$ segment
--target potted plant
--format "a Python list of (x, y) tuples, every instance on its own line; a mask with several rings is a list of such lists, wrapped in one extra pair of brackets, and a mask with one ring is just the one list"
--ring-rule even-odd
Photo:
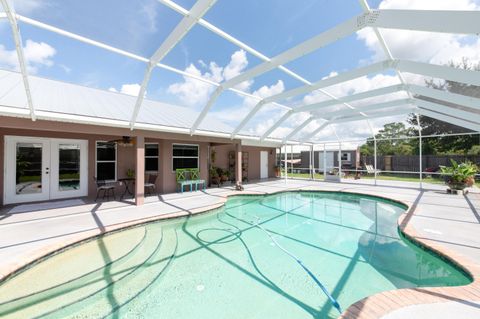
[(209, 171), (210, 179), (211, 186), (212, 185), (216, 184), (216, 185), (220, 186), (220, 178), (218, 174), (217, 168), (216, 168), (212, 166)]
[(130, 178), (134, 178), (135, 176), (135, 170), (131, 169), (127, 169), (126, 174), (127, 177)]
[(214, 164), (216, 160), (216, 151), (213, 147), (211, 150), (211, 154), (210, 159), (211, 159), (211, 163)]
[(234, 182), (235, 181), (235, 177), (231, 170), (226, 170), (226, 173), (225, 173), (227, 177), (230, 182)]
[(230, 180), (230, 171), (226, 170), (223, 170), (221, 176), (221, 182), (224, 183)]
[(474, 179), (476, 173), (478, 169), (476, 165), (468, 161), (458, 164), (455, 160), (451, 159), (452, 166), (440, 166), (441, 172), (445, 177), (446, 183), (450, 188), (446, 192), (453, 193), (457, 193), (460, 189), (462, 192), (465, 188), (470, 187), (474, 184), (475, 180)]
[(281, 167), (279, 165), (275, 165), (274, 168), (275, 173), (276, 177), (280, 177), (281, 175)]

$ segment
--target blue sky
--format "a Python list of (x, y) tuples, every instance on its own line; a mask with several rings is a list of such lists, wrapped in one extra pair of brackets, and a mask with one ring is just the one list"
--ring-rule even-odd
[[(183, 17), (155, 0), (95, 0), (13, 0), (17, 13), (148, 58), (158, 47)], [(206, 20), (266, 55), (271, 57), (363, 12), (358, 0), (284, 0), (246, 0), (238, 1), (218, 0), (214, 7), (204, 16)], [(29, 62), (29, 70), (36, 75), (93, 87), (133, 93), (142, 80), (146, 64), (21, 23), (20, 27)], [(166, 57), (162, 63), (220, 82), (260, 63), (260, 60), (197, 24)], [(364, 30), (287, 64), (287, 67), (313, 82), (331, 74), (344, 72), (384, 58), (370, 31)], [(474, 53), (480, 46), (478, 38), (447, 35), (431, 35), (406, 31), (396, 31), (385, 35), (396, 57), (438, 63), (468, 55), (474, 60), (479, 59), (479, 53)], [(191, 81), (169, 71), (156, 69), (147, 90), (147, 98), (188, 106), (199, 111), (212, 91), (211, 87)], [(462, 9), (479, 10), (479, 0), (368, 0), (371, 8)], [(266, 96), (303, 85), (277, 69), (256, 78), (242, 86), (245, 91)], [(251, 108), (253, 102), (226, 91), (212, 108), (212, 116), (217, 116), (233, 126), (239, 122), (239, 118)], [(385, 73), (331, 88), (331, 92), (341, 96), (396, 82), (394, 74)], [(14, 47), (10, 30), (5, 20), (0, 22), (0, 67), (13, 69), (17, 67), (13, 57)], [(285, 110), (269, 106), (244, 130), (257, 134), (265, 130)], [(313, 92), (282, 103), (294, 105), (325, 98)], [(286, 132), (305, 118), (305, 113), (277, 130), (279, 135)], [(175, 0), (176, 3), (188, 9), (194, 4), (194, 0)], [(418, 43), (418, 48), (408, 48), (408, 43)], [(358, 128), (365, 133), (364, 125)]]

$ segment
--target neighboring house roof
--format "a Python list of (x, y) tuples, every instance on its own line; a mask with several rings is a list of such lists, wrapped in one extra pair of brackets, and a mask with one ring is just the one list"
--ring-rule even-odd
[[(29, 76), (30, 85), (35, 111), (43, 111), (57, 114), (58, 119), (62, 121), (62, 115), (70, 115), (83, 116), (91, 118), (130, 122), (135, 103), (136, 97), (120, 93), (97, 89), (69, 83), (52, 80), (34, 76)], [(137, 120), (138, 124), (143, 124), (190, 129), (199, 113), (189, 108), (177, 106), (161, 102), (145, 99), (140, 110)], [(27, 100), (21, 74), (13, 71), (0, 70), (0, 106), (15, 108), (11, 111), (14, 116), (16, 108), (20, 114), (25, 114), (25, 110), (28, 110)], [(233, 128), (216, 119), (207, 117), (200, 126), (200, 130), (225, 133), (232, 132)]]

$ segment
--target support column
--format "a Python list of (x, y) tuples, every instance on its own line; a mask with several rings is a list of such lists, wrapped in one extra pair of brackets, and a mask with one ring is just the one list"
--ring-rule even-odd
[(136, 167), (135, 174), (136, 178), (135, 185), (135, 205), (139, 206), (144, 204), (144, 196), (145, 174), (145, 141), (144, 136), (136, 136)]
[(420, 182), (419, 184), (421, 190), (423, 187), (423, 173), (423, 160), (422, 155), (423, 157), (422, 150), (422, 130), (419, 116), (420, 115), (416, 114), (417, 124), (418, 124), (419, 144), (419, 168), (420, 166), (419, 173), (420, 171), (419, 177)]
[(377, 185), (377, 141), (375, 135), (374, 138), (374, 185)]
[(290, 158), (291, 162), (290, 164), (291, 172), (293, 175), (293, 143), (290, 148)]
[(236, 183), (242, 183), (242, 147), (240, 143), (239, 143), (237, 144), (236, 145), (236, 162), (235, 160), (236, 168), (235, 166), (236, 172)]
[(285, 183), (287, 183), (288, 173), (287, 174), (288, 168), (288, 162), (287, 164), (288, 157), (287, 146), (285, 143), (284, 148), (285, 146), (284, 160), (285, 178)]
[(309, 163), (310, 161), (310, 176), (311, 180), (314, 180), (314, 160), (313, 143), (310, 147), (310, 153), (309, 151), (310, 158)]
[(341, 146), (341, 142), (339, 140), (338, 149), (338, 159), (339, 171), (338, 169), (339, 177), (339, 182), (341, 182), (342, 174), (342, 162), (341, 158), (342, 158), (341, 154), (342, 150)]
[(326, 143), (324, 143), (323, 148), (324, 146), (323, 157), (323, 166), (324, 182), (326, 179), (327, 173), (326, 160), (327, 156), (326, 155)]

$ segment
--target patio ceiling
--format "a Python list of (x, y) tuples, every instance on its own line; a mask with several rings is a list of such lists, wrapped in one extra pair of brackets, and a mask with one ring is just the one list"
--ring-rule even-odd
[[(190, 121), (180, 123), (179, 133), (185, 133), (229, 137), (233, 139), (247, 139), (261, 142), (294, 144), (299, 143), (315, 143), (315, 136), (329, 125), (364, 120), (370, 125), (369, 120), (400, 114), (416, 113), (452, 123), (476, 131), (480, 131), (480, 100), (469, 96), (419, 86), (405, 81), (404, 72), (472, 85), (480, 86), (480, 76), (478, 71), (457, 69), (453, 67), (399, 59), (394, 57), (382, 33), (382, 29), (397, 29), (444, 33), (476, 35), (480, 34), (480, 11), (390, 10), (372, 10), (366, 0), (359, 0), (363, 13), (309, 39), (273, 57), (267, 56), (202, 18), (215, 4), (217, 0), (198, 0), (189, 11), (171, 0), (157, 1), (181, 15), (182, 19), (161, 44), (152, 56), (146, 57), (79, 35), (33, 19), (17, 14), (10, 0), (0, 0), (5, 13), (0, 13), (0, 19), (7, 19), (11, 28), (28, 108), (28, 116), (34, 121), (40, 111), (42, 119), (48, 119), (76, 121), (73, 115), (67, 113), (53, 114), (52, 110), (39, 109), (30, 89), (30, 77), (26, 66), (18, 22), (23, 23), (61, 35), (147, 64), (139, 93), (128, 110), (132, 110), (127, 118), (111, 118), (109, 125), (128, 127), (132, 129), (152, 129), (169, 131), (179, 126), (172, 123), (159, 122), (143, 123), (139, 121), (139, 115), (149, 102), (144, 96), (154, 68), (159, 68), (212, 85), (216, 88), (201, 111)], [(223, 82), (218, 82), (160, 63), (163, 59), (190, 31), (197, 24), (260, 59), (261, 63)], [(312, 83), (284, 65), (368, 27), (372, 29), (387, 59), (330, 77)], [(227, 90), (253, 99), (258, 102), (230, 132), (220, 125), (210, 131), (205, 128), (206, 117), (220, 96)], [(304, 85), (264, 98), (237, 88), (242, 83), (275, 69), (300, 82)], [(399, 84), (373, 89), (363, 92), (339, 97), (325, 91), (326, 87), (347, 82), (360, 77), (389, 70), (396, 74)], [(249, 136), (240, 132), (267, 103), (288, 110), (260, 136)], [(327, 99), (317, 103), (298, 105), (294, 107), (281, 104), (284, 100), (313, 92), (321, 92)], [(281, 138), (270, 136), (275, 130), (297, 113), (307, 113), (309, 117)], [(409, 98), (354, 107), (349, 103), (403, 91)], [(308, 124), (323, 119), (318, 128), (299, 139), (294, 139)], [(82, 114), (83, 121), (101, 122), (102, 118), (93, 112)], [(3, 115), (26, 116), (25, 110), (16, 109), (2, 110)], [(341, 104), (345, 110), (329, 110), (328, 107)], [(423, 100), (422, 96), (433, 100)]]

